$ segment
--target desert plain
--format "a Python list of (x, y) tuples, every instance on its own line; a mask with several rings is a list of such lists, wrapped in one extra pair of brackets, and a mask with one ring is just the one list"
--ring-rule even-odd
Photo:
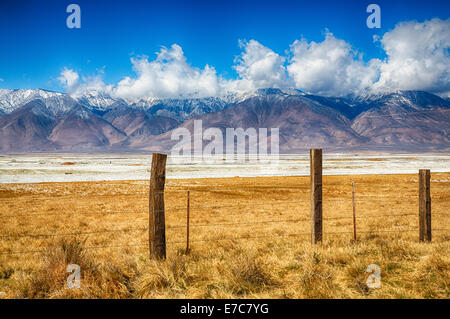
[[(450, 298), (450, 293), (450, 173), (431, 173), (431, 185), (433, 238), (431, 243), (420, 243), (418, 239), (418, 174), (323, 176), (323, 243), (311, 246), (309, 176), (251, 177), (192, 179), (167, 179), (165, 187), (167, 259), (163, 261), (150, 260), (148, 244), (148, 210), (149, 180), (0, 184), (0, 298)], [(81, 288), (68, 288), (68, 264), (80, 265)], [(372, 263), (380, 267), (380, 288), (370, 288), (367, 281), (371, 273), (365, 271)], [(190, 191), (190, 250), (186, 253), (187, 191)], [(355, 183), (355, 204), (357, 240), (353, 238), (352, 182)]]

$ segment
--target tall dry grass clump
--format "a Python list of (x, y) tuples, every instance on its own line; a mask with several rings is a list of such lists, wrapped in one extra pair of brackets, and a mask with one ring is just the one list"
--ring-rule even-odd
[(234, 295), (241, 296), (251, 293), (256, 293), (275, 287), (278, 283), (275, 276), (272, 273), (270, 263), (266, 256), (252, 252), (244, 252), (240, 251), (234, 258), (230, 259), (233, 260), (228, 270), (228, 274), (230, 283), (230, 290)]
[[(122, 265), (118, 266), (110, 263), (98, 263), (95, 259), (93, 255), (88, 254), (84, 248), (85, 241), (77, 238), (67, 239), (64, 238), (47, 247), (42, 254), (42, 265), (16, 282), (16, 286), (14, 288), (16, 293), (14, 297), (20, 298), (130, 298), (133, 293), (133, 288), (131, 284), (131, 278), (135, 276), (133, 266), (127, 265)], [(81, 284), (80, 288), (69, 288), (67, 281), (70, 274), (67, 270), (67, 265), (75, 264), (79, 266), (81, 270)]]
[(83, 241), (77, 238), (69, 239), (63, 238), (52, 245), (44, 249), (42, 256), (43, 265), (38, 269), (34, 270), (31, 274), (27, 275), (23, 281), (18, 282), (16, 298), (48, 298), (71, 295), (72, 291), (66, 291), (67, 266), (70, 264), (76, 264), (84, 269), (84, 279), (88, 279), (90, 274), (95, 276), (98, 272), (96, 265), (89, 258), (85, 253), (83, 249)]
[(265, 260), (265, 256), (257, 255), (253, 252), (244, 252), (240, 249), (234, 250), (229, 250), (219, 246), (214, 252), (218, 254), (195, 250), (186, 255), (180, 251), (168, 256), (167, 260), (161, 261), (150, 261), (145, 264), (136, 283), (136, 297), (143, 298), (219, 298), (244, 297), (268, 290), (279, 284), (272, 274), (272, 270), (269, 262)]

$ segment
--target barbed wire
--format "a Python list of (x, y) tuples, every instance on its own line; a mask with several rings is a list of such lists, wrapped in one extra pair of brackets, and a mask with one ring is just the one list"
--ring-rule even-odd
[[(24, 234), (4, 235), (0, 235), (0, 238), (16, 238), (29, 237), (33, 238), (44, 237), (53, 237), (76, 236), (94, 234), (102, 233), (121, 232), (146, 231), (149, 229), (147, 228), (137, 228), (133, 229), (111, 229), (95, 231), (81, 232), (72, 233), (56, 234)], [(262, 224), (294, 222), (310, 221), (310, 218), (304, 218), (302, 219), (271, 220), (252, 222), (242, 222), (220, 223), (197, 224), (195, 223), (188, 225), (191, 227), (211, 227), (243, 225)], [(385, 214), (382, 215), (358, 216), (357, 215), (357, 219), (373, 218), (388, 217), (393, 217), (416, 216), (415, 214), (395, 214), (393, 215)], [(329, 217), (323, 219), (323, 221), (346, 220), (350, 220), (354, 217)], [(165, 229), (185, 228), (188, 226), (186, 225), (168, 225)], [(399, 225), (399, 227), (405, 226), (409, 226), (410, 224), (404, 225)], [(339, 225), (342, 227), (343, 225)]]
[[(98, 211), (96, 212), (70, 212), (48, 213), (25, 214), (7, 215), (0, 216), (0, 219), (9, 218), (26, 217), (49, 216), (75, 215), (80, 214), (80, 215), (97, 214), (108, 214), (112, 216), (122, 214), (127, 214), (144, 215), (149, 213), (146, 211), (139, 212), (127, 211), (112, 212), (104, 211)], [(190, 206), (190, 210), (201, 209), (217, 209), (240, 208), (259, 206), (265, 206), (285, 204), (305, 203), (305, 201), (277, 201), (279, 202), (255, 203), (241, 203), (237, 205), (229, 205), (199, 206)], [(173, 207), (166, 207), (164, 211), (166, 212), (171, 211), (185, 210), (188, 208), (185, 206), (177, 206)], [(378, 215), (364, 216), (367, 217), (375, 217), (398, 216), (415, 216), (415, 214), (392, 214), (388, 215)], [(450, 216), (450, 213), (432, 213), (432, 215), (439, 215)], [(229, 214), (226, 216), (240, 216), (244, 213), (238, 213), (236, 214)], [(329, 200), (323, 202), (323, 204), (330, 204)], [(344, 201), (350, 204), (352, 203), (351, 199), (350, 201)], [(349, 217), (342, 217), (342, 219), (351, 218)], [(363, 218), (358, 216), (355, 218)]]
[[(51, 216), (72, 215), (81, 214), (79, 215), (90, 214), (108, 214), (112, 215), (127, 214), (144, 215), (148, 214), (146, 211), (142, 212), (132, 212), (128, 211), (118, 212), (106, 212), (101, 211), (97, 212), (75, 212), (53, 213), (21, 214), (0, 216), (0, 218), (34, 217), (37, 216)], [(284, 201), (286, 202), (263, 203), (261, 204), (253, 203), (234, 205), (210, 206), (190, 206), (190, 210), (203, 208), (216, 209), (238, 208), (242, 208), (250, 206), (265, 206), (278, 204), (283, 203), (299, 203), (303, 201)], [(391, 214), (356, 216), (356, 219), (390, 217), (417, 216), (417, 214), (405, 213), (407, 214)], [(341, 217), (327, 217), (323, 219), (326, 220), (352, 219), (354, 217), (348, 216), (343, 216)], [(187, 207), (169, 207), (164, 210), (165, 212), (176, 210), (185, 210)], [(227, 214), (226, 217), (235, 216), (239, 216), (251, 214), (255, 213), (237, 213), (235, 214)], [(450, 216), (450, 213), (432, 213), (432, 216), (439, 215), (446, 216)], [(162, 213), (163, 210), (159, 210), (155, 212), (161, 211)]]
[[(289, 234), (273, 235), (253, 236), (232, 237), (223, 238), (207, 239), (198, 239), (190, 240), (190, 242), (207, 242), (229, 240), (234, 241), (232, 240), (253, 239), (267, 238), (286, 237), (292, 236), (294, 237), (301, 236), (310, 235), (310, 233), (297, 233), (293, 234)], [(170, 242), (169, 240), (168, 244), (171, 244), (186, 243), (186, 241), (178, 241)]]
[[(75, 236), (93, 234), (102, 233), (121, 232), (144, 231), (148, 231), (148, 228), (138, 228), (134, 229), (120, 229), (104, 230), (84, 232), (71, 233), (59, 234), (26, 234), (4, 235), (0, 235), (0, 238), (14, 238), (29, 237), (33, 238), (38, 237), (54, 237)], [(290, 219), (288, 220), (274, 220), (251, 222), (222, 223), (202, 224), (190, 224), (189, 227), (211, 227), (226, 226), (259, 224), (274, 223), (295, 222), (304, 221), (308, 221), (311, 219)], [(186, 228), (188, 225), (170, 225), (165, 227), (166, 229), (179, 228)]]
[[(211, 239), (212, 238), (204, 239), (198, 239), (190, 240), (190, 242), (204, 242), (225, 241), (230, 240), (230, 241), (255, 239), (268, 238), (291, 237), (298, 237), (302, 236), (311, 235), (311, 232), (303, 233), (287, 234), (271, 235), (253, 236), (231, 237), (227, 237)], [(149, 247), (148, 243), (143, 244), (118, 245), (98, 246), (88, 246), (82, 248), (84, 249), (104, 249), (111, 248), (134, 247)], [(407, 229), (403, 230), (398, 229), (394, 230), (378, 230), (360, 231), (357, 233), (366, 233), (370, 234), (375, 233), (397, 233), (416, 232), (416, 229)], [(6, 252), (7, 251), (0, 252), (0, 255), (11, 255), (32, 254), (43, 253), (47, 250), (39, 250), (37, 251), (28, 251)], [(340, 232), (324, 232), (323, 235), (325, 236), (330, 235), (353, 234), (353, 231), (344, 231)], [(165, 244), (185, 244), (187, 241), (169, 241)], [(433, 229), (433, 231), (450, 231), (450, 229)]]
[(40, 237), (55, 237), (76, 236), (94, 234), (102, 233), (123, 232), (144, 231), (148, 230), (148, 228), (137, 228), (135, 229), (124, 229), (102, 230), (97, 231), (81, 232), (74, 233), (54, 234), (27, 234), (5, 235), (1, 235), (0, 238), (16, 238), (29, 237), (33, 238)]
[[(122, 245), (102, 246), (88, 246), (82, 248), (84, 249), (102, 249), (111, 248), (130, 247), (142, 247), (147, 246), (148, 248), (148, 243), (144, 244), (138, 244)], [(7, 252), (0, 252), (0, 255), (14, 255), (29, 254), (33, 254), (44, 253), (48, 250), (39, 250), (35, 251), (27, 251)]]
[[(261, 224), (270, 223), (274, 223), (295, 222), (304, 221), (308, 221), (311, 219), (293, 219), (291, 220), (270, 220), (266, 221), (250, 222), (222, 223), (210, 224), (198, 224), (192, 223), (194, 224), (189, 224), (189, 227), (214, 227), (221, 226), (242, 225)], [(174, 226), (169, 226), (165, 228), (185, 228), (188, 226), (186, 225), (176, 225)]]
[(414, 214), (406, 213), (404, 214), (391, 214), (375, 215), (357, 216), (356, 215), (356, 219), (372, 218), (389, 217), (396, 217), (413, 216), (418, 216), (418, 214)]
[[(54, 213), (48, 213), (26, 214), (8, 215), (0, 216), (0, 218), (28, 217), (35, 216), (54, 216), (72, 214), (112, 214), (110, 215), (127, 213), (132, 214), (144, 214), (148, 212), (104, 212), (100, 211), (98, 212), (76, 212)], [(235, 205), (208, 206), (190, 206), (191, 209), (206, 208), (212, 209), (225, 208), (236, 208), (244, 206), (262, 206), (279, 204), (292, 203), (299, 203), (304, 201), (277, 201), (279, 202), (267, 203), (250, 203)], [(185, 210), (187, 206), (178, 206), (174, 207), (166, 207), (164, 211), (177, 210)]]
[[(376, 230), (360, 231), (356, 232), (359, 234), (360, 233), (370, 233), (368, 234), (375, 233), (398, 233), (411, 232), (415, 232), (418, 230), (416, 229), (408, 229), (404, 230), (400, 229), (395, 229), (393, 230)], [(324, 232), (324, 235), (331, 234), (353, 234), (353, 231), (345, 231), (341, 232)], [(406, 226), (404, 225), (400, 226), (402, 227)]]
[[(0, 239), (17, 238), (46, 238), (70, 236), (81, 236), (93, 234), (123, 232), (148, 231), (148, 228), (137, 228), (133, 229), (108, 229), (102, 230), (71, 233), (55, 234), (26, 234), (0, 235)], [(201, 209), (221, 209), (240, 208), (260, 206), (267, 206), (304, 203), (310, 201), (308, 199), (290, 201), (286, 200), (270, 201), (262, 203), (256, 203), (248, 202), (235, 205), (192, 205), (188, 208), (192, 210)], [(193, 223), (188, 227), (213, 227), (270, 224), (272, 223), (303, 222), (310, 221), (310, 218), (273, 220), (245, 222), (231, 222), (209, 223), (205, 224)], [(107, 214), (111, 215), (124, 214), (129, 214), (144, 215), (149, 212), (118, 211), (76, 212), (70, 212), (22, 214), (0, 216), (0, 218), (32, 217), (39, 216), (55, 216), (81, 214)], [(372, 201), (405, 201), (405, 198), (371, 196), (369, 195), (358, 195), (356, 199), (348, 198), (327, 198), (321, 202), (324, 205), (340, 202), (344, 202), (349, 204), (356, 203), (364, 203)], [(295, 186), (289, 187), (281, 187), (252, 185), (247, 188), (241, 189), (225, 189), (223, 188), (214, 190), (208, 189), (188, 189), (192, 192), (206, 192), (210, 193), (219, 192), (240, 192), (255, 191), (255, 189), (291, 190), (306, 189), (306, 187), (299, 187)], [(301, 236), (310, 235), (310, 232), (306, 233), (302, 233), (278, 235), (248, 236), (228, 238), (192, 240), (189, 242), (205, 242), (210, 241), (233, 240), (268, 238), (292, 236)], [(377, 218), (389, 218), (413, 216), (417, 216), (417, 214), (406, 213), (404, 214), (382, 214), (374, 215), (356, 216), (356, 219)], [(416, 229), (396, 229), (394, 230), (382, 230), (358, 231), (358, 233), (385, 233), (397, 232), (399, 233), (417, 231)], [(336, 220), (352, 220), (353, 216), (323, 217), (324, 222)], [(143, 193), (148, 194), (153, 193), (166, 194), (172, 192), (178, 192), (186, 194), (188, 190), (145, 191)], [(86, 249), (125, 247), (131, 247), (137, 245), (118, 245), (114, 246), (87, 246)], [(165, 211), (187, 210), (187, 206), (175, 206), (173, 207), (166, 207)], [(331, 232), (325, 232), (324, 235), (343, 234), (352, 234), (352, 231), (335, 231)], [(188, 225), (168, 225), (166, 229), (186, 228)], [(44, 251), (31, 251), (19, 252), (16, 254), (31, 253), (36, 253), (45, 252)], [(234, 214), (226, 214), (227, 217), (234, 216), (242, 216), (243, 212)], [(439, 198), (432, 201), (446, 202), (449, 199)], [(437, 215), (449, 216), (449, 213), (433, 213), (432, 216)], [(448, 231), (448, 229), (433, 229), (433, 231)], [(411, 226), (407, 224), (397, 226), (399, 227)], [(0, 255), (10, 254), (6, 252), (0, 252)], [(167, 242), (170, 243), (185, 243), (185, 241), (180, 242)], [(338, 225), (337, 227), (349, 226), (347, 225)], [(148, 187), (148, 184), (143, 184), (143, 187)], [(200, 187), (209, 187), (201, 185)]]
[[(167, 194), (171, 192), (177, 192), (185, 194), (189, 191), (192, 195), (196, 193), (215, 193), (220, 192), (229, 193), (233, 192), (237, 193), (248, 192), (252, 192), (259, 188), (266, 190), (286, 190), (286, 189), (295, 191), (298, 190), (302, 190), (309, 191), (309, 187), (300, 187), (266, 186), (268, 187), (260, 186), (249, 187), (247, 188), (243, 187), (238, 189), (236, 188), (232, 188), (228, 189), (224, 188), (218, 189), (211, 189), (210, 186), (203, 186), (206, 189), (195, 189), (190, 186), (188, 189), (178, 190), (151, 191), (152, 194)], [(356, 198), (365, 199), (380, 199), (399, 200), (404, 201), (406, 197), (397, 197), (378, 195), (363, 195), (356, 193)], [(438, 200), (442, 200), (446, 202), (450, 202), (450, 198), (432, 198)], [(352, 200), (351, 192), (346, 193), (347, 198), (344, 198), (346, 200)], [(373, 183), (355, 183), (355, 186), (362, 184), (367, 184), (373, 186)], [(414, 192), (409, 195), (412, 198), (417, 196)], [(332, 198), (328, 200), (342, 200), (343, 198)], [(350, 183), (349, 188), (352, 187)], [(149, 191), (145, 193), (150, 194)]]
[[(381, 215), (373, 215), (359, 216), (361, 215), (354, 217), (357, 219), (373, 218), (388, 217), (396, 217), (413, 216), (417, 216), (417, 214), (385, 214)], [(333, 217), (323, 218), (324, 221), (331, 220), (338, 220), (353, 219), (353, 217), (351, 216), (343, 216), (341, 217)]]
[[(119, 232), (144, 231), (148, 231), (148, 228), (136, 228), (134, 229), (120, 229), (104, 230), (84, 232), (71, 233), (59, 234), (26, 234), (4, 235), (0, 235), (0, 238), (9, 238), (32, 237), (47, 237), (70, 236), (74, 236), (92, 234), (100, 233)], [(201, 224), (195, 223), (189, 224), (189, 227), (209, 227), (228, 226), (241, 225), (264, 224), (276, 223), (295, 222), (305, 222), (310, 221), (310, 218), (304, 218), (300, 219), (271, 220), (251, 222), (241, 222), (215, 223)], [(381, 215), (357, 216), (356, 219), (374, 218), (389, 217), (395, 217), (416, 216), (416, 214), (385, 214)], [(344, 217), (332, 217), (324, 218), (323, 221), (346, 220), (350, 220), (354, 217), (346, 216)], [(182, 228), (186, 228), (188, 225), (167, 225), (166, 229)]]
[[(196, 193), (216, 193), (220, 192), (227, 193), (235, 193), (254, 192), (256, 188), (261, 188), (265, 190), (291, 190), (295, 191), (300, 190), (305, 191), (309, 191), (309, 188), (305, 187), (254, 187), (246, 189), (245, 188), (237, 189), (216, 189), (206, 188), (209, 186), (205, 186), (204, 190), (193, 189), (191, 188), (177, 191), (184, 195), (189, 191), (192, 197)], [(405, 196), (399, 197), (390, 196), (381, 194), (382, 195), (364, 195), (356, 193), (355, 200), (362, 199), (366, 200), (370, 199), (381, 200), (394, 200), (405, 201)], [(352, 200), (351, 192), (343, 194), (340, 198), (327, 197), (326, 200), (333, 201), (345, 200), (344, 201)], [(432, 199), (442, 202), (450, 202), (450, 198), (446, 197), (442, 198), (437, 198), (432, 196)], [(154, 194), (160, 194), (171, 195), (167, 193), (169, 193), (174, 191), (165, 191), (151, 192)], [(417, 194), (416, 193), (412, 193), (407, 196), (411, 198), (416, 198)], [(361, 183), (355, 184), (356, 186)], [(372, 185), (372, 183), (368, 183), (368, 184)], [(149, 195), (148, 191), (146, 195)], [(307, 198), (303, 199), (307, 201)]]
[(0, 218), (7, 218), (24, 217), (45, 216), (57, 216), (74, 214), (78, 214), (82, 215), (87, 214), (109, 214), (113, 215), (122, 214), (148, 214), (148, 212), (137, 212), (127, 211), (115, 212), (100, 211), (96, 212), (76, 212), (46, 213), (26, 214), (6, 215), (2, 216), (0, 214)]
[[(279, 235), (273, 235), (253, 236), (231, 237), (222, 238), (214, 239), (206, 239), (190, 240), (190, 242), (203, 242), (214, 241), (231, 240), (231, 241), (235, 240), (250, 239), (271, 238), (282, 237), (295, 236), (299, 236), (312, 235), (308, 232), (306, 233), (285, 234)], [(366, 233), (389, 232), (400, 232), (398, 233), (418, 231), (414, 229), (410, 229), (404, 230), (397, 229), (395, 230), (363, 231), (357, 233)], [(344, 231), (340, 232), (323, 232), (323, 236), (330, 234), (353, 234), (353, 231)], [(180, 244), (182, 243), (186, 243), (186, 241), (176, 241), (174, 242), (166, 242), (174, 244), (178, 243)]]

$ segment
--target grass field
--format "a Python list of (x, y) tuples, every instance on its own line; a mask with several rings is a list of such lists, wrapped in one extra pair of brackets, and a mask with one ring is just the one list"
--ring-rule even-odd
[[(148, 256), (148, 181), (88, 182), (26, 184), (0, 184), (0, 293), (0, 298), (450, 298), (450, 173), (431, 173), (433, 243), (418, 243), (418, 175), (323, 176), (324, 238), (322, 245), (310, 245), (309, 199), (309, 177), (231, 178), (184, 180), (167, 180), (166, 185), (166, 226), (168, 257), (166, 261), (149, 261)], [(186, 190), (191, 190), (191, 252), (185, 255)], [(81, 266), (81, 289), (69, 289), (66, 283), (68, 263)], [(365, 281), (369, 275), (365, 270), (371, 264), (378, 264), (381, 270), (381, 288), (368, 288)], [(352, 240), (352, 180), (356, 186), (357, 241)]]

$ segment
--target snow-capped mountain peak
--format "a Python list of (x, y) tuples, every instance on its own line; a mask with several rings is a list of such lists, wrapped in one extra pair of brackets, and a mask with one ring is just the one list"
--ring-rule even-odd
[(93, 108), (100, 110), (104, 110), (116, 103), (123, 100), (115, 98), (108, 94), (104, 92), (96, 90), (86, 91), (86, 92), (80, 96), (74, 97), (79, 103), (83, 105), (88, 107)]
[(55, 92), (41, 89), (19, 89), (17, 90), (5, 90), (0, 93), (0, 109), (5, 113), (10, 113), (31, 101), (36, 100), (41, 100), (53, 115), (69, 111), (76, 103), (70, 96), (64, 93)]

